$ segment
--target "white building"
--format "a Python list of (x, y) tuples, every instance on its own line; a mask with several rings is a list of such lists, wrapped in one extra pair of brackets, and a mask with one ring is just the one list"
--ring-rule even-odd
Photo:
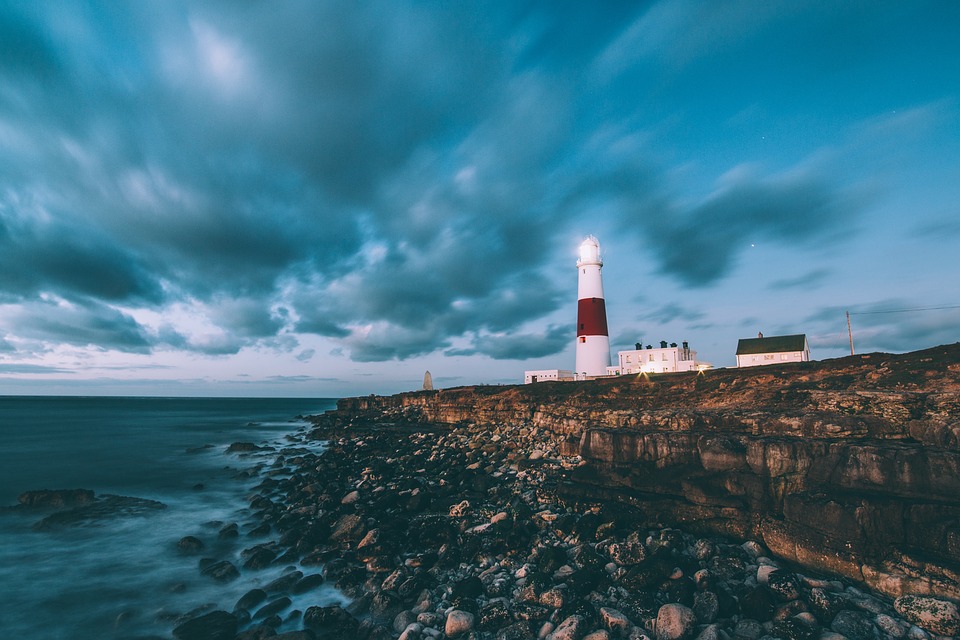
[(573, 381), (575, 377), (573, 372), (568, 370), (551, 369), (549, 370), (531, 370), (525, 371), (524, 380), (524, 384), (551, 381)]
[(760, 366), (777, 363), (810, 361), (810, 350), (805, 334), (764, 337), (761, 332), (757, 338), (739, 339), (736, 354), (738, 367)]
[(635, 350), (618, 351), (618, 363), (608, 369), (608, 373), (619, 375), (646, 373), (659, 373), (693, 371), (712, 368), (711, 364), (697, 361), (696, 351), (690, 349), (688, 343), (684, 341), (680, 347), (675, 343), (667, 345), (666, 341), (661, 341), (659, 349), (649, 346), (645, 350), (638, 342)]

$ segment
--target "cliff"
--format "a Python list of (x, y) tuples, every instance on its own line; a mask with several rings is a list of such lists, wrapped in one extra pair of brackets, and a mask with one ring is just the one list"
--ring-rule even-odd
[(336, 413), (351, 419), (422, 423), (491, 425), (544, 432), (552, 438), (557, 454), (583, 458), (561, 483), (561, 492), (568, 500), (621, 502), (647, 516), (650, 522), (762, 541), (774, 554), (804, 567), (847, 576), (889, 595), (928, 594), (960, 599), (960, 343), (901, 355), (874, 353), (826, 361), (691, 373), (629, 376), (586, 382), (464, 388), (342, 399)]

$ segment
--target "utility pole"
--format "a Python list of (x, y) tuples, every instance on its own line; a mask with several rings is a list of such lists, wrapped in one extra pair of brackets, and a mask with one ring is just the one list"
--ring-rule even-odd
[(846, 311), (846, 317), (848, 328), (848, 332), (850, 347), (850, 356), (854, 355), (854, 347), (852, 333), (850, 317), (849, 311)]

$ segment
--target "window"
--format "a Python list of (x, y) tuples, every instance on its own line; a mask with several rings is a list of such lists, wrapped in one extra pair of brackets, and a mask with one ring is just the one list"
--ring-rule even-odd
[(667, 352), (666, 354), (665, 352), (661, 354), (661, 357), (662, 361), (667, 361), (668, 359)]
[(648, 361), (653, 362), (654, 360), (654, 356), (653, 354), (649, 354)]
[(774, 354), (765, 354), (764, 356), (764, 360), (767, 361), (773, 360), (774, 358)]
[(788, 359), (788, 355), (786, 354), (781, 354), (781, 360), (786, 360)]
[(580, 343), (585, 343), (586, 341), (586, 337), (582, 336), (579, 339)]

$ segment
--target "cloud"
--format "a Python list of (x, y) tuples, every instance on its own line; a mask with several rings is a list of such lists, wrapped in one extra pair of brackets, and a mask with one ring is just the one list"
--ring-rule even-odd
[(811, 289), (815, 288), (825, 281), (830, 276), (830, 271), (826, 269), (816, 269), (796, 277), (779, 279), (772, 281), (767, 285), (767, 289), (773, 290), (794, 289)]
[(542, 334), (528, 333), (484, 334), (475, 336), (471, 341), (472, 347), (464, 349), (448, 349), (444, 355), (455, 356), (485, 355), (495, 360), (523, 360), (557, 354), (572, 342), (572, 332), (570, 327), (551, 325)]
[(313, 358), (316, 353), (316, 349), (306, 349), (297, 354), (296, 359), (301, 362), (309, 362)]
[(70, 374), (74, 373), (72, 370), (64, 368), (51, 366), (17, 363), (0, 363), (0, 374), (12, 374), (16, 375), (23, 374)]
[(0, 307), (0, 321), (9, 326), (17, 327), (18, 336), (24, 339), (81, 346), (94, 346), (99, 349), (146, 353), (150, 350), (151, 340), (147, 331), (130, 316), (110, 306), (90, 301), (75, 303), (60, 299), (45, 299)]
[(796, 172), (764, 178), (755, 176), (749, 171), (734, 171), (725, 176), (714, 193), (689, 207), (665, 198), (646, 207), (635, 207), (627, 211), (623, 221), (629, 230), (640, 235), (659, 263), (661, 273), (672, 275), (689, 287), (704, 287), (723, 279), (735, 266), (737, 256), (755, 241), (767, 240), (791, 247), (821, 246), (839, 240), (839, 231), (850, 223), (858, 208), (848, 195), (831, 186), (825, 177), (809, 172)]

